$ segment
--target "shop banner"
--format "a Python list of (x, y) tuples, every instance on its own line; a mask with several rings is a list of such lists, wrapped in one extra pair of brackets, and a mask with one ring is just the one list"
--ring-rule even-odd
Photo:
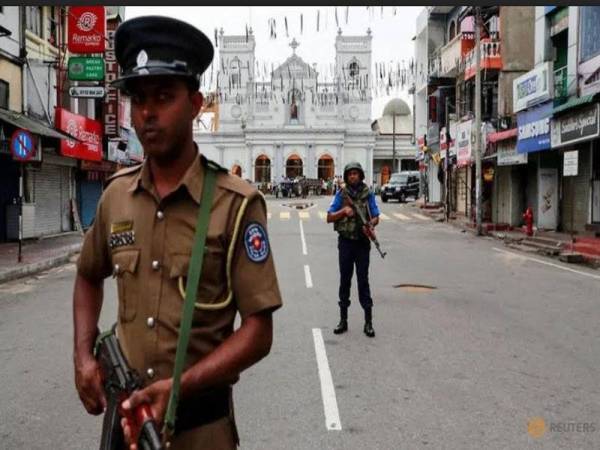
[(518, 127), (517, 142), (517, 153), (527, 153), (550, 149), (551, 145), (550, 133), (551, 129), (550, 125), (553, 106), (552, 101), (545, 104), (517, 113), (517, 123)]
[(68, 38), (67, 42), (68, 50), (73, 53), (83, 54), (100, 53), (104, 52), (105, 48), (106, 22), (105, 11), (104, 6), (73, 6), (68, 8)]
[(498, 166), (505, 166), (527, 164), (528, 160), (528, 153), (518, 153), (514, 142), (508, 141), (502, 141), (497, 143), (497, 162)]
[(539, 103), (549, 100), (551, 97), (550, 87), (553, 86), (553, 72), (551, 66), (552, 62), (546, 62), (527, 73), (517, 78), (513, 82), (513, 111), (517, 112)]
[(61, 139), (60, 152), (61, 155), (84, 160), (89, 160), (98, 161), (102, 160), (102, 127), (101, 123), (83, 116), (72, 113), (62, 108), (56, 108), (56, 113), (55, 122), (56, 128), (69, 134), (80, 140), (65, 139)]
[(106, 95), (104, 105), (104, 135), (109, 138), (119, 138), (119, 91), (111, 83), (118, 78), (118, 66), (114, 46), (114, 35), (119, 24), (118, 19), (112, 19), (108, 21), (108, 44), (105, 55), (106, 73)]
[(596, 138), (600, 135), (599, 118), (599, 111), (600, 105), (596, 103), (590, 106), (576, 110), (572, 113), (557, 117), (551, 121), (551, 140), (552, 148), (562, 147), (571, 144)]
[(457, 139), (456, 137), (457, 145), (457, 166), (461, 167), (462, 166), (469, 165), (471, 161), (472, 147), (472, 140), (471, 136), (472, 130), (472, 120), (469, 120), (458, 124), (457, 129)]

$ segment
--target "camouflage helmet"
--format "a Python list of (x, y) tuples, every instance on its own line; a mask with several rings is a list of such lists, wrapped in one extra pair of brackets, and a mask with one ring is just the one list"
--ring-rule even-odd
[(358, 170), (360, 173), (360, 177), (361, 181), (363, 181), (365, 177), (364, 171), (360, 163), (356, 161), (352, 161), (347, 164), (344, 168), (343, 177), (345, 182), (348, 183), (347, 176), (348, 172), (352, 170)]

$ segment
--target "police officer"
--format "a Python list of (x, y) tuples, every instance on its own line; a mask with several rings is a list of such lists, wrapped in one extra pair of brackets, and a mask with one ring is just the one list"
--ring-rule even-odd
[[(99, 201), (94, 223), (86, 233), (78, 262), (73, 298), (74, 320), (74, 362), (76, 387), (87, 412), (99, 415), (106, 406), (98, 363), (92, 355), (103, 298), (103, 280), (111, 275), (115, 278), (118, 290), (117, 336), (129, 363), (143, 378), (144, 387), (123, 402), (122, 407), (128, 410), (146, 402), (160, 425), (164, 418), (172, 384), (172, 376), (187, 276), (204, 181), (209, 166), (217, 170), (201, 273), (181, 386), (175, 433), (170, 442), (170, 449), (233, 449), (238, 442), (233, 412), (232, 387), (241, 372), (268, 354), (272, 340), (272, 312), (282, 304), (266, 229), (266, 205), (263, 197), (254, 187), (203, 157), (193, 140), (193, 122), (204, 100), (199, 90), (199, 78), (213, 60), (213, 46), (204, 34), (185, 22), (161, 16), (146, 16), (122, 22), (115, 35), (115, 53), (123, 74), (115, 84), (130, 96), (132, 122), (144, 149), (145, 159), (141, 165), (119, 171), (110, 179)], [(125, 437), (130, 438), (131, 424), (122, 420)], [(241, 317), (241, 325), (234, 333), (233, 324), (237, 312)]]
[(359, 162), (351, 162), (345, 166), (343, 175), (344, 183), (336, 193), (328, 211), (327, 218), (328, 223), (334, 222), (334, 228), (338, 233), (338, 241), (340, 280), (339, 294), (340, 322), (334, 330), (335, 335), (346, 332), (348, 328), (347, 320), (350, 303), (350, 295), (351, 281), (355, 265), (358, 283), (359, 299), (365, 315), (364, 333), (369, 337), (375, 337), (375, 332), (372, 325), (372, 310), (373, 302), (371, 296), (368, 277), (370, 250), (370, 241), (362, 230), (359, 219), (350, 205), (360, 209), (374, 227), (379, 223), (379, 210), (375, 200), (375, 196), (364, 182), (364, 172)]

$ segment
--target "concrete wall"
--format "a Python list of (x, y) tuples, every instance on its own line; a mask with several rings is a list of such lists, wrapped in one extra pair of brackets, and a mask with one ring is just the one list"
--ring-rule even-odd
[(0, 79), (7, 82), (9, 85), (9, 102), (8, 106), (11, 111), (22, 112), (22, 76), (21, 67), (8, 60), (2, 59), (0, 57)]
[(535, 43), (535, 8), (531, 6), (509, 6), (500, 8), (500, 39), (501, 37), (503, 67), (498, 80), (498, 116), (513, 115), (513, 80), (533, 68)]
[(15, 57), (19, 57), (20, 43), (20, 21), (19, 6), (4, 6), (3, 11), (0, 15), (0, 25), (12, 32), (11, 37), (0, 37), (0, 48), (2, 53), (6, 52), (6, 54)]

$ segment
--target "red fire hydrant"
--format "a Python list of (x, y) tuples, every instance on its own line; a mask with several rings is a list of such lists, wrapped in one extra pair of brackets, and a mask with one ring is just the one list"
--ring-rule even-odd
[(533, 236), (533, 215), (532, 208), (528, 207), (522, 217), (523, 217), (524, 221), (525, 221), (526, 231), (527, 236)]

